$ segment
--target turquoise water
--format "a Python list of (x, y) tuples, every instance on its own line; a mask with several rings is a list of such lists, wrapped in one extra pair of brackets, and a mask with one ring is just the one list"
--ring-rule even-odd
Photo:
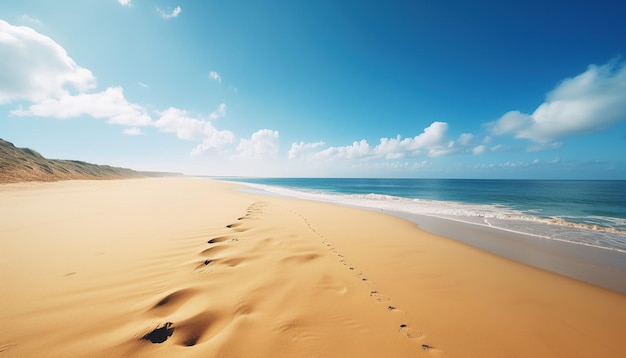
[(558, 240), (622, 251), (626, 252), (626, 181), (571, 181), (549, 180), (469, 180), (447, 179), (370, 179), (314, 178), (230, 178), (231, 181), (243, 182), (263, 190), (280, 194), (379, 209), (440, 217)]

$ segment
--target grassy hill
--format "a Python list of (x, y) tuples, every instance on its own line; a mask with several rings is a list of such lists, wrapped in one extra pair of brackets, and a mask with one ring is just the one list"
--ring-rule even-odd
[(129, 169), (109, 166), (107, 165), (96, 165), (80, 161), (70, 160), (47, 159), (37, 152), (31, 149), (25, 148), (17, 148), (10, 142), (0, 139), (0, 183), (7, 183), (27, 181), (53, 181), (77, 179), (106, 179), (137, 178), (149, 176), (160, 176), (179, 175), (181, 174), (165, 173), (140, 172)]

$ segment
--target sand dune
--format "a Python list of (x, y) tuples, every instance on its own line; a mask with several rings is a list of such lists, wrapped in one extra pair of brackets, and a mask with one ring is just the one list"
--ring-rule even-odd
[(28, 181), (42, 181), (46, 182), (64, 180), (109, 179), (155, 177), (172, 176), (181, 176), (181, 174), (160, 172), (140, 172), (125, 168), (115, 167), (107, 165), (98, 165), (75, 160), (48, 159), (32, 149), (15, 147), (12, 143), (0, 139), (0, 183), (14, 183)]
[(9, 184), (0, 186), (0, 353), (5, 356), (268, 356), (396, 356), (490, 357), (495, 356), (621, 356), (626, 350), (622, 337), (626, 315), (626, 296), (507, 260), (419, 230), (407, 221), (373, 212), (308, 201), (254, 195), (237, 191), (232, 184), (181, 178), (91, 182), (87, 181)]

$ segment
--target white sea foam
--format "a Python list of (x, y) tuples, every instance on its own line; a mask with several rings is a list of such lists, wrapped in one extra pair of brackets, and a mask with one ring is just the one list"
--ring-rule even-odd
[(526, 234), (538, 237), (612, 250), (626, 252), (626, 232), (613, 228), (626, 226), (626, 220), (596, 216), (588, 218), (587, 222), (597, 222), (597, 224), (581, 223), (570, 217), (540, 217), (541, 210), (526, 213), (518, 211), (499, 205), (477, 204), (470, 204), (458, 202), (405, 198), (374, 193), (366, 194), (344, 194), (324, 192), (312, 190), (297, 190), (283, 187), (246, 183), (247, 186), (275, 194), (305, 199), (329, 202), (360, 207), (436, 217), (479, 225), (483, 225), (498, 229)]

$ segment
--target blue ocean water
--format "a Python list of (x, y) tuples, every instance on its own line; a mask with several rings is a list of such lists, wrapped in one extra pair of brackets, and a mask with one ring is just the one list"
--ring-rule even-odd
[(450, 179), (363, 179), (341, 178), (229, 178), (228, 180), (242, 182), (267, 191), (285, 195), (379, 209), (440, 217), (548, 238), (626, 252), (626, 181), (542, 180), (472, 180)]

